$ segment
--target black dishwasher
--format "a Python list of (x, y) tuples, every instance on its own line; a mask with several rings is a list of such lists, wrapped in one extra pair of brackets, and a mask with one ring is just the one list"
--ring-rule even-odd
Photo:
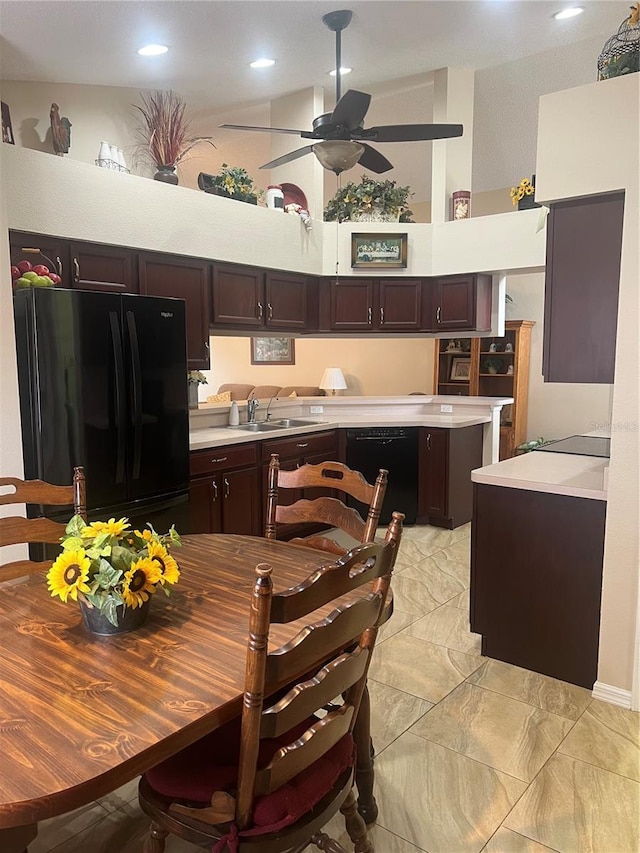
[[(380, 468), (389, 470), (388, 483), (380, 519), (380, 524), (387, 524), (390, 520), (392, 511), (404, 512), (405, 516), (405, 524), (415, 524), (417, 512), (418, 466), (418, 427), (391, 428), (383, 427), (347, 429), (346, 452), (346, 462), (349, 467), (362, 473), (369, 483), (374, 483)], [(348, 505), (357, 508), (366, 519), (367, 507), (354, 499), (348, 498)]]

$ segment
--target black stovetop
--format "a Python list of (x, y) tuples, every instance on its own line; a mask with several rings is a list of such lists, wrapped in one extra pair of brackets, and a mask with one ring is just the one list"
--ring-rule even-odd
[(575, 435), (552, 442), (535, 448), (536, 451), (553, 452), (609, 458), (610, 454), (610, 437)]

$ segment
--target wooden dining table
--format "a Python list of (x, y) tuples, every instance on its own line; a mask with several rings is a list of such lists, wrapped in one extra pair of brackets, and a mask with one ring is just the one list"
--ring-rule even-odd
[[(49, 596), (44, 575), (33, 575), (16, 584), (0, 587), (0, 852), (23, 853), (37, 833), (37, 822), (67, 812), (109, 793), (240, 713), (244, 683), (250, 595), (257, 563), (272, 565), (275, 592), (294, 586), (319, 566), (332, 561), (331, 555), (302, 546), (255, 537), (234, 535), (187, 535), (174, 554), (181, 569), (181, 578), (168, 597), (161, 591), (154, 593), (147, 625), (131, 633), (102, 637), (87, 633), (78, 606)], [(270, 645), (273, 649), (294, 637), (302, 623), (272, 626)], [(372, 773), (368, 748), (362, 758), (362, 772)], [(363, 732), (368, 743), (368, 707)], [(332, 608), (328, 606), (317, 612), (322, 617)]]

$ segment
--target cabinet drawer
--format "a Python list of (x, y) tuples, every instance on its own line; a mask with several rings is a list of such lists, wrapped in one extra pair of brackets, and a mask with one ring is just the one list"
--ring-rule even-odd
[(205, 475), (223, 471), (257, 464), (257, 456), (255, 443), (232, 446), (217, 447), (206, 450), (195, 451), (190, 454), (190, 477)]
[(338, 449), (336, 430), (326, 432), (306, 434), (301, 434), (284, 439), (266, 441), (262, 442), (262, 461), (268, 462), (272, 453), (278, 454), (282, 460), (304, 457), (314, 454), (332, 454), (337, 458)]

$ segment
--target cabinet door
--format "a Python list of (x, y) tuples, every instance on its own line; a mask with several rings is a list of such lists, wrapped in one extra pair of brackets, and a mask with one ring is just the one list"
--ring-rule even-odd
[(222, 531), (221, 507), (222, 501), (218, 478), (214, 477), (203, 478), (191, 480), (189, 493), (190, 533), (218, 533)]
[(195, 259), (147, 254), (140, 254), (139, 262), (140, 292), (145, 295), (181, 298), (185, 300), (188, 368), (192, 370), (209, 368), (209, 337), (208, 262)]
[(331, 315), (330, 324), (332, 330), (371, 330), (374, 326), (374, 281), (365, 279), (343, 280), (331, 282)]
[(77, 242), (70, 242), (71, 268), (71, 286), (78, 289), (128, 293), (138, 293), (138, 287), (137, 264), (136, 266), (137, 253), (127, 248), (106, 245)]
[(33, 265), (42, 264), (61, 277), (62, 283), (56, 283), (55, 287), (70, 287), (70, 280), (68, 260), (69, 256), (69, 247), (67, 242), (58, 238), (18, 232), (9, 232), (10, 252), (11, 265), (16, 265), (21, 261), (27, 260)]
[(378, 282), (379, 294), (378, 324), (381, 329), (398, 330), (418, 330), (421, 326), (422, 296), (422, 279), (409, 280), (399, 279), (382, 279)]
[(446, 519), (448, 515), (448, 443), (449, 431), (445, 429), (431, 428), (420, 428), (419, 461), (418, 510), (420, 522), (426, 523), (430, 518)]
[(264, 288), (264, 271), (247, 267), (238, 267), (215, 264), (213, 268), (212, 289), (212, 324), (239, 327), (260, 327), (264, 326), (265, 311)]
[(543, 375), (546, 382), (599, 383), (613, 384), (614, 380), (619, 282), (624, 208), (624, 193), (609, 194), (553, 204), (548, 218), (543, 357)]
[(265, 321), (267, 327), (286, 330), (304, 330), (307, 325), (307, 289), (305, 277), (283, 273), (267, 272), (265, 280)]
[(232, 471), (220, 474), (218, 480), (220, 484), (222, 497), (222, 532), (228, 534), (260, 535), (261, 515), (259, 506), (258, 473), (256, 467), (244, 470)]
[(491, 275), (471, 274), (467, 275), (439, 277), (431, 281), (432, 296), (431, 303), (431, 318), (428, 328), (437, 331), (471, 330), (486, 331), (491, 328)]

